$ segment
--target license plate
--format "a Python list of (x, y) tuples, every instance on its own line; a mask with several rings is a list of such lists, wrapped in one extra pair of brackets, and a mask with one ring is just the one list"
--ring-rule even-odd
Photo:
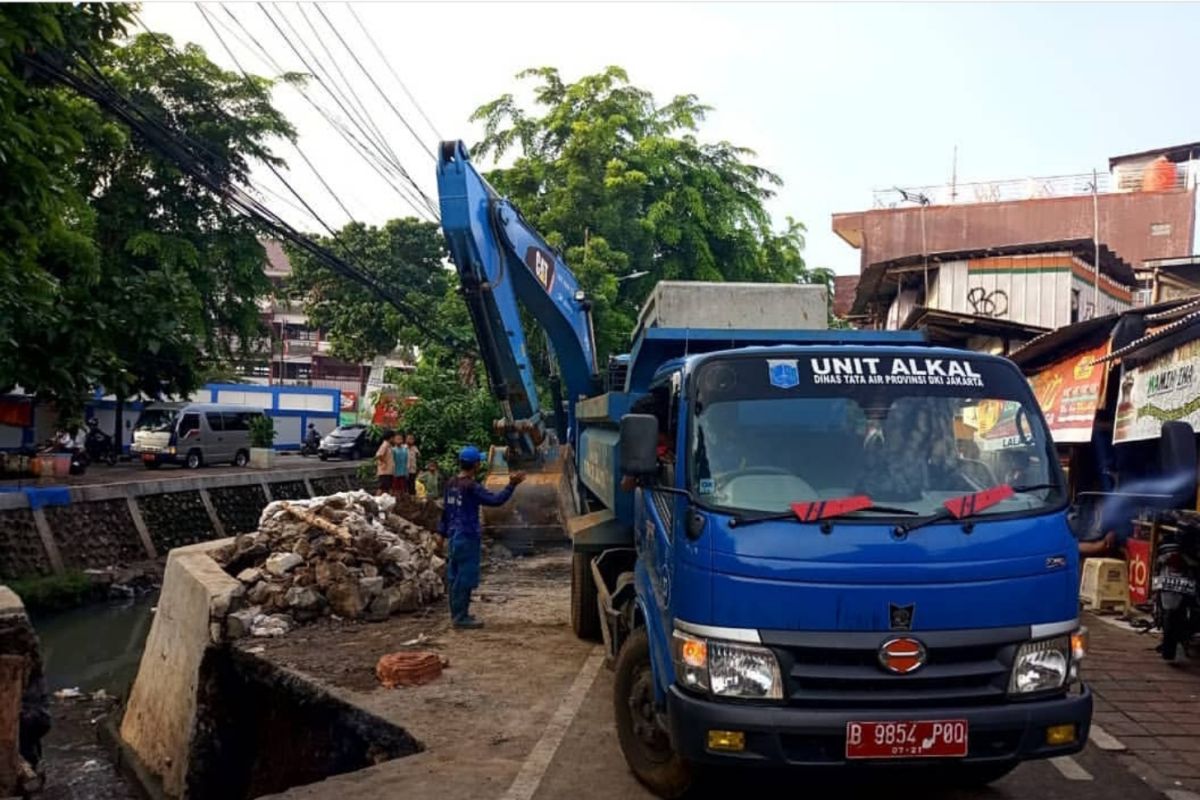
[(966, 757), (968, 750), (968, 724), (966, 720), (939, 720), (935, 721), (857, 721), (847, 723), (845, 755), (847, 759), (882, 759), (950, 757)]
[(155, 455), (151, 453), (144, 453), (141, 457), (144, 462), (151, 462), (155, 460)]
[(1186, 576), (1178, 575), (1159, 575), (1152, 578), (1152, 589), (1155, 591), (1168, 591), (1186, 594), (1195, 594), (1197, 586), (1195, 579)]

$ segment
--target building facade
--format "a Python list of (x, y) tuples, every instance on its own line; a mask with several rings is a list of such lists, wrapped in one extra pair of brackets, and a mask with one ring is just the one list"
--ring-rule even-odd
[(922, 254), (998, 249), (1022, 244), (1096, 238), (1110, 248), (1117, 257), (1137, 268), (1147, 260), (1192, 255), (1196, 217), (1196, 185), (1200, 170), (1199, 143), (1114, 157), (1105, 173), (881, 190), (875, 193), (872, 209), (832, 215), (832, 228), (844, 241), (860, 251), (860, 272), (865, 272), (871, 265)]
[[(344, 410), (356, 409), (366, 390), (373, 363), (349, 363), (331, 356), (331, 344), (325, 332), (310, 323), (304, 311), (304, 298), (291, 296), (286, 284), (292, 273), (292, 267), (281, 242), (266, 239), (263, 244), (267, 256), (264, 270), (274, 287), (273, 295), (262, 303), (263, 321), (269, 332), (269, 340), (261, 343), (259, 356), (237, 365), (240, 381), (269, 385), (302, 386), (341, 390)], [(383, 365), (410, 370), (411, 364), (398, 351), (383, 359)]]

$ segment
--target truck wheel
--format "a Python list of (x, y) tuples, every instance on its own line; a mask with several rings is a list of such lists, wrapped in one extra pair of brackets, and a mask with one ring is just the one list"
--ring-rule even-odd
[(239, 450), (235, 455), (233, 462), (233, 465), (237, 467), (245, 467), (249, 462), (249, 454), (244, 450)]
[(597, 602), (598, 594), (591, 569), (591, 554), (574, 552), (572, 556), (571, 611), (571, 623), (573, 631), (581, 639), (589, 641), (600, 641), (600, 625), (599, 610)]
[(203, 463), (202, 457), (199, 451), (193, 450), (188, 453), (185, 460), (185, 465), (187, 469), (192, 470), (199, 469)]
[(660, 798), (681, 798), (692, 783), (692, 767), (672, 750), (669, 733), (659, 724), (654, 697), (654, 679), (651, 665), (648, 640), (645, 628), (639, 628), (629, 635), (622, 648), (615, 666), (614, 713), (620, 746), (628, 766), (638, 780)]

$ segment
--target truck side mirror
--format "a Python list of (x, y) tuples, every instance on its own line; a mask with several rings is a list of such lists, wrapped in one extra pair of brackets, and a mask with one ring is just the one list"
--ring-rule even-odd
[(645, 414), (627, 414), (621, 418), (619, 439), (620, 453), (620, 466), (622, 474), (640, 478), (652, 476), (657, 472), (658, 419), (654, 416)]

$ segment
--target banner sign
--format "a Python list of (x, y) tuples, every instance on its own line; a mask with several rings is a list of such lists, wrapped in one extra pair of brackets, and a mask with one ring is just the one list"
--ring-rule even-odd
[(1108, 355), (1109, 342), (1058, 362), (1033, 376), (1029, 380), (1056, 443), (1085, 443), (1090, 441), (1097, 411), (1105, 396), (1107, 364), (1094, 364), (1093, 362)]
[(1114, 443), (1153, 439), (1160, 437), (1162, 422), (1181, 420), (1187, 422), (1195, 429), (1200, 429), (1200, 382), (1198, 374), (1200, 363), (1200, 339), (1185, 344), (1135, 369), (1123, 370), (1114, 425)]

